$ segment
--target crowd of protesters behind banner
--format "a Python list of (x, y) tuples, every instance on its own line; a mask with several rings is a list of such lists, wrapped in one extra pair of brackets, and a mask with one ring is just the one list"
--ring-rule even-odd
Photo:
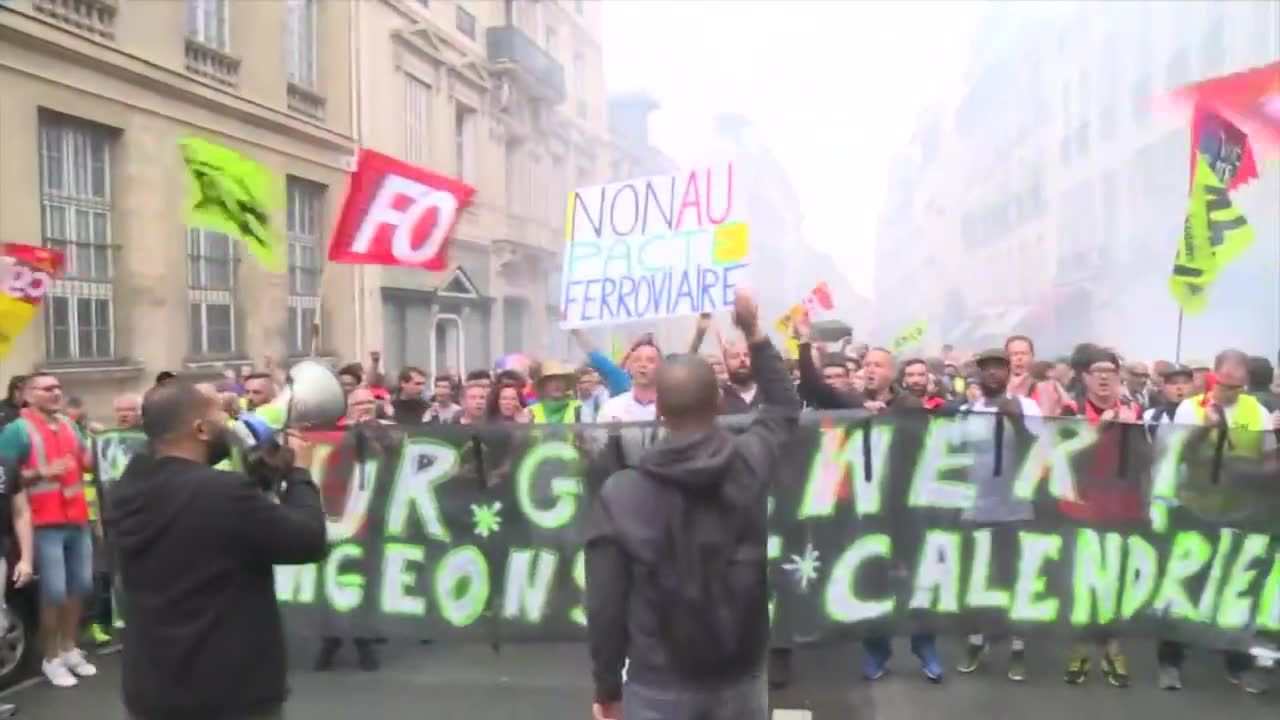
[[(1002, 347), (966, 355), (947, 345), (935, 356), (906, 356), (846, 339), (839, 343), (810, 343), (809, 326), (803, 319), (794, 325), (797, 356), (786, 363), (796, 390), (808, 410), (858, 409), (879, 414), (907, 408), (1086, 418), (1090, 422), (1142, 423), (1153, 437), (1162, 424), (1217, 425), (1258, 432), (1258, 456), (1276, 453), (1274, 430), (1280, 431), (1280, 377), (1268, 359), (1225, 349), (1211, 362), (1127, 361), (1107, 347), (1085, 343), (1063, 358), (1039, 360), (1031, 337), (1010, 336)], [(58, 377), (44, 372), (12, 379), (0, 407), (0, 454), (14, 463), (23, 488), (12, 487), (0, 533), (17, 543), (14, 584), (36, 583), (41, 594), (44, 673), (55, 686), (70, 687), (96, 671), (76, 643), (111, 647), (113, 629), (124, 626), (112, 608), (112, 573), (92, 481), (87, 434), (110, 427), (139, 428), (141, 396), (129, 393), (114, 399), (112, 422), (91, 421), (78, 397), (64, 398)], [(495, 367), (430, 373), (410, 365), (389, 375), (378, 352), (337, 369), (348, 405), (341, 427), (363, 424), (504, 423), (552, 424), (656, 421), (657, 376), (666, 357), (649, 334), (634, 340), (622, 358), (612, 358), (594, 348), (585, 333), (573, 333), (583, 355), (579, 365), (513, 354)], [(724, 336), (710, 317), (703, 316), (689, 346), (673, 351), (702, 355), (717, 375), (721, 415), (750, 413), (761, 405), (747, 341)], [(226, 371), (217, 388), (229, 414), (254, 413), (271, 426), (281, 428), (287, 415), (277, 400), (283, 387), (284, 369), (268, 358), (261, 367)], [(1118, 641), (1108, 638), (1099, 644), (1101, 672), (1106, 681), (1121, 688), (1129, 684), (1127, 665)], [(1180, 689), (1183, 645), (1160, 643), (1158, 684), (1165, 689)], [(1227, 679), (1255, 693), (1267, 688), (1248, 655), (1227, 654)], [(911, 647), (929, 681), (941, 681), (944, 671), (931, 635), (912, 636)], [(872, 681), (884, 675), (891, 651), (888, 638), (867, 638), (863, 676)], [(1091, 647), (1077, 643), (1068, 654), (1064, 679), (1071, 684), (1082, 684), (1090, 673)], [(960, 673), (975, 671), (990, 650), (985, 637), (969, 636)], [(789, 682), (790, 652), (776, 647), (770, 656), (770, 678), (775, 685)], [(1023, 641), (1012, 639), (1007, 677), (1016, 681), (1026, 678)], [(362, 669), (377, 670), (376, 639), (357, 638), (354, 643)], [(34, 446), (48, 452), (50, 445), (70, 451), (68, 464), (49, 473)], [(331, 669), (342, 641), (332, 637), (323, 644), (315, 668)], [(50, 488), (65, 501), (52, 505), (41, 492)], [(164, 371), (154, 379), (158, 386), (179, 377)], [(714, 346), (703, 351), (708, 334)]]

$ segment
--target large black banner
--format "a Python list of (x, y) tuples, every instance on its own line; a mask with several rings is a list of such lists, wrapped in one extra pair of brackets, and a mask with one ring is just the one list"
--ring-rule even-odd
[[(1140, 424), (1093, 427), (1081, 420), (1027, 418), (1025, 430), (991, 413), (946, 417), (903, 412), (874, 418), (846, 413), (806, 415), (787, 447), (769, 506), (775, 636), (793, 642), (924, 630), (1157, 636), (1225, 648), (1242, 648), (1280, 631), (1280, 481), (1270, 436), (1163, 426), (1154, 434)], [(324, 496), (331, 546), (327, 560), (314, 566), (276, 568), (276, 592), (294, 627), (314, 634), (510, 642), (580, 638), (585, 625), (582, 526), (595, 488), (658, 438), (656, 426), (531, 426), (504, 424), (473, 428), (461, 426), (375, 427), (372, 432), (320, 433), (313, 471)], [(139, 441), (136, 433), (98, 435), (99, 477), (109, 485)]]

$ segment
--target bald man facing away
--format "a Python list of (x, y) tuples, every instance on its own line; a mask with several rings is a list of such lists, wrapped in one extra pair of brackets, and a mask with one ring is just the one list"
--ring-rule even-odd
[(153, 452), (136, 455), (113, 487), (106, 521), (118, 548), (119, 569), (127, 601), (124, 607), (128, 635), (123, 652), (124, 702), (133, 720), (180, 718), (185, 720), (262, 719), (281, 717), (287, 692), (284, 636), (274, 591), (273, 566), (319, 562), (326, 554), (326, 527), (318, 492), (309, 475), (310, 447), (298, 437), (288, 438), (293, 462), (277, 504), (244, 475), (211, 468), (230, 452), (228, 417), (213, 387), (176, 380), (148, 390), (142, 404), (142, 425)]
[[(668, 435), (641, 457), (636, 467), (614, 474), (605, 483), (591, 511), (586, 546), (588, 632), (595, 687), (594, 718), (704, 718), (708, 720), (767, 720), (768, 710), (765, 659), (769, 641), (766, 511), (769, 487), (783, 449), (797, 427), (801, 404), (778, 353), (759, 326), (757, 307), (749, 294), (739, 291), (733, 319), (748, 340), (748, 351), (762, 408), (745, 433), (736, 436), (717, 425), (719, 392), (715, 371), (704, 359), (690, 355), (665, 360), (657, 376), (657, 410)], [(629, 661), (625, 687), (622, 678), (623, 660)], [(689, 562), (695, 547), (702, 562)]]

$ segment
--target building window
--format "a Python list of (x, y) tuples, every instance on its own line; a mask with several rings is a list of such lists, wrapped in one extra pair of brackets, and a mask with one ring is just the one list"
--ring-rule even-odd
[(406, 141), (406, 157), (408, 162), (421, 165), (426, 163), (429, 144), (432, 87), (416, 78), (406, 75), (407, 134)]
[(465, 372), (464, 335), (461, 320), (457, 315), (447, 314), (438, 314), (434, 324), (434, 342), (432, 348), (432, 372), (437, 376), (447, 373), (458, 374)]
[(288, 32), (287, 39), (287, 65), (289, 81), (304, 88), (314, 89), (316, 85), (316, 0), (288, 0), (287, 11)]
[(460, 103), (456, 103), (455, 112), (455, 166), (459, 178), (469, 182), (473, 174), (472, 169), (473, 130), (475, 111)]
[(321, 263), (320, 254), (325, 186), (290, 176), (287, 180), (287, 231), (289, 246), (289, 279), (288, 316), (289, 352), (293, 357), (310, 353), (314, 325), (320, 305), (320, 287)]
[(62, 253), (64, 257), (63, 276), (55, 282), (47, 298), (46, 355), (52, 361), (107, 359), (114, 356), (112, 285), (113, 278), (111, 232), (110, 133), (102, 128), (65, 118), (40, 117), (41, 232), (45, 245)]
[(234, 241), (225, 234), (198, 228), (189, 228), (187, 232), (188, 254), (188, 278), (190, 321), (189, 350), (192, 356), (229, 355), (236, 352), (234, 296), (236, 271), (235, 262)]
[(205, 45), (224, 51), (229, 48), (229, 0), (187, 0), (188, 22), (187, 35)]
[(456, 14), (455, 25), (456, 29), (471, 40), (476, 40), (476, 17), (460, 5), (456, 9)]

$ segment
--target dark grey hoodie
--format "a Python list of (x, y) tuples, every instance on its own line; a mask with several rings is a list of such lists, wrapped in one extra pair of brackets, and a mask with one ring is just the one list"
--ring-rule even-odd
[[(719, 485), (731, 504), (756, 514), (754, 520), (748, 519), (748, 534), (763, 548), (767, 543), (767, 502), (770, 478), (778, 476), (776, 468), (784, 446), (797, 427), (801, 404), (777, 351), (767, 339), (749, 348), (763, 407), (744, 433), (734, 435), (720, 426), (699, 434), (669, 434), (643, 456), (634, 471), (623, 471), (608, 478), (594, 504), (588, 526), (586, 553), (588, 629), (597, 702), (615, 702), (621, 698), (623, 663), (628, 662), (628, 680), (649, 687), (687, 687), (696, 684), (674, 673), (660, 638), (658, 596), (647, 574), (637, 570), (660, 559), (669, 516), (667, 492), (706, 489)], [(768, 628), (767, 612), (755, 620)], [(763, 655), (755, 669), (764, 667)], [(760, 583), (768, 582), (762, 572)]]

